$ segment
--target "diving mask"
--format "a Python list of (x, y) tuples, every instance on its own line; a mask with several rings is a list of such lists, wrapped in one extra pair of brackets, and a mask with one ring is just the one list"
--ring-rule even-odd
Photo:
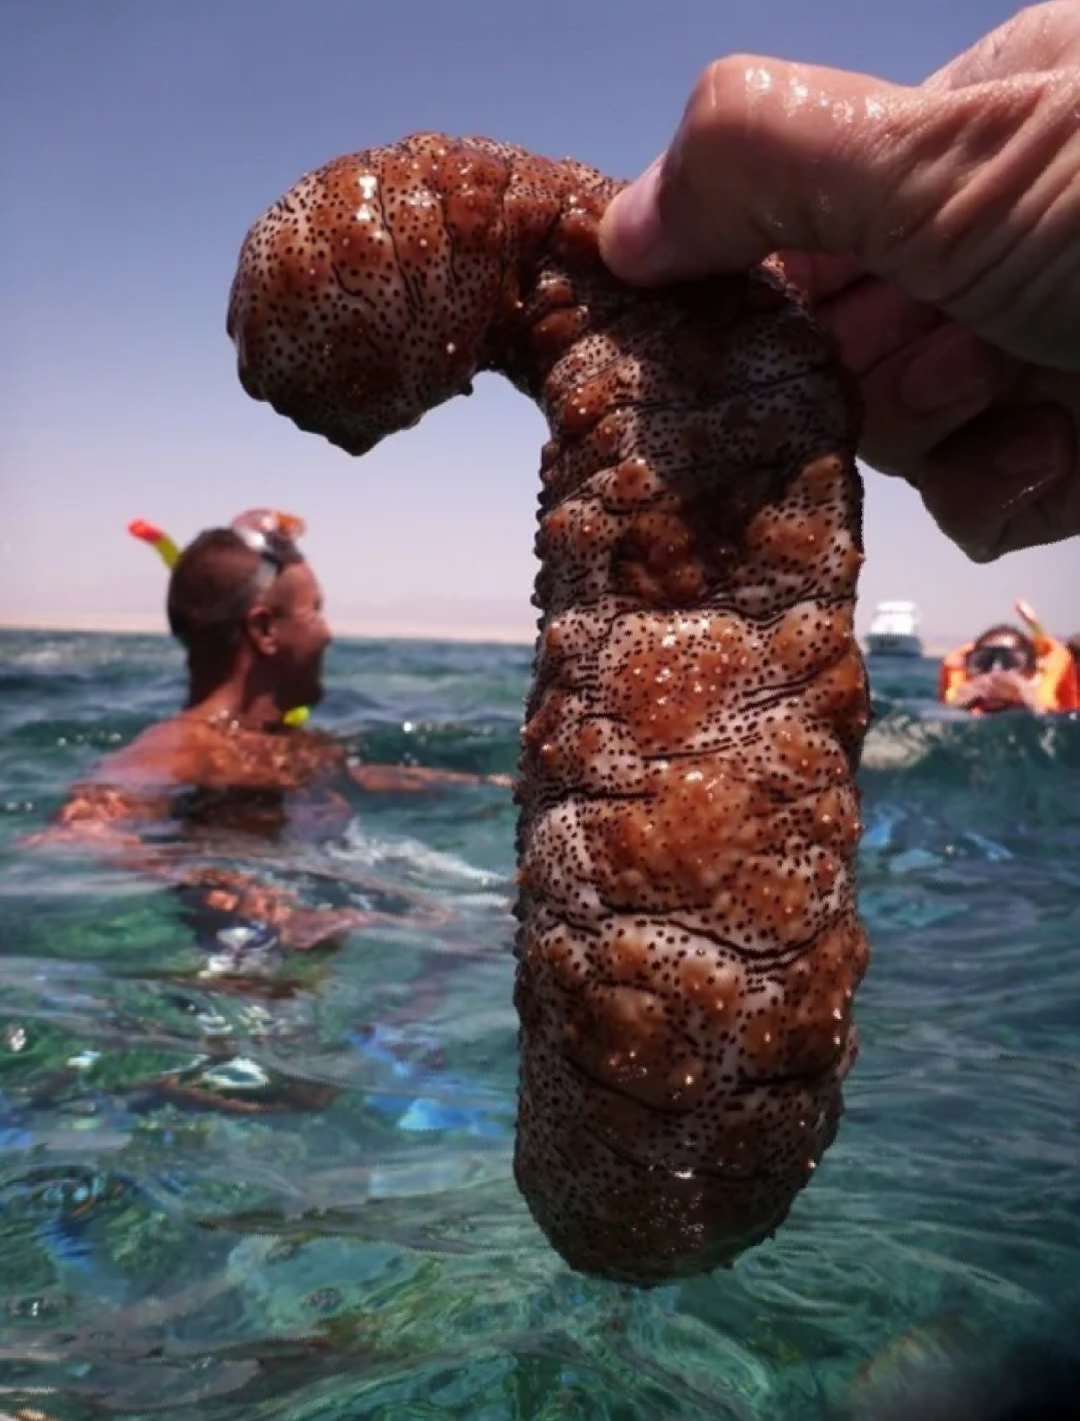
[(986, 675), (996, 671), (1013, 671), (1026, 674), (1031, 670), (1029, 660), (1021, 647), (1007, 643), (992, 642), (973, 647), (965, 659), (965, 667), (969, 676), (973, 677)]
[(305, 560), (296, 543), (306, 530), (305, 522), (298, 516), (268, 508), (249, 509), (232, 520), (229, 528), (251, 549), (277, 569)]

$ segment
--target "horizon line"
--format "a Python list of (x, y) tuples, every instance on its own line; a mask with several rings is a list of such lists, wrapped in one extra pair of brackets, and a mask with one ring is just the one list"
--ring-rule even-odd
[[(359, 622), (348, 619), (335, 620), (331, 628), (335, 639), (405, 640), (483, 642), (531, 646), (535, 643), (536, 633), (502, 623), (465, 623), (449, 625), (403, 619), (394, 621), (372, 618)], [(169, 630), (162, 617), (146, 613), (12, 614), (0, 612), (0, 631), (53, 632), (112, 635), (148, 635), (171, 639)]]
[[(345, 619), (334, 622), (332, 629), (335, 639), (368, 640), (438, 641), (534, 646), (538, 633), (504, 623), (478, 623), (442, 624), (404, 619), (387, 621), (374, 617), (361, 622)], [(13, 615), (0, 612), (0, 631), (49, 632), (112, 635), (151, 635), (169, 639), (170, 633), (162, 618), (149, 613), (19, 614)], [(942, 657), (965, 638), (933, 635), (923, 636), (923, 656), (931, 658)], [(864, 653), (863, 638), (857, 638)]]

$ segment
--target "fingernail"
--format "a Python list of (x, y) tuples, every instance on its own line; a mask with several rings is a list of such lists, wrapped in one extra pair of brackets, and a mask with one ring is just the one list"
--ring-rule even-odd
[(1012, 482), (1022, 486), (1014, 497), (1023, 496), (1055, 478), (1059, 471), (1060, 458), (1059, 442), (1052, 429), (1033, 429), (1010, 438), (993, 456), (993, 468)]
[(995, 385), (997, 377), (997, 362), (989, 350), (976, 342), (968, 332), (957, 327), (932, 339), (929, 345), (912, 360), (901, 378), (900, 389), (901, 397), (910, 409), (919, 413), (928, 413), (976, 400)]
[(629, 280), (649, 280), (663, 277), (673, 262), (676, 251), (661, 221), (659, 210), (659, 190), (662, 161), (660, 157), (643, 174), (615, 197), (606, 212), (601, 226), (600, 241), (602, 258), (617, 275)]
[(1063, 448), (1053, 430), (1043, 428), (1012, 435), (990, 458), (990, 474), (998, 476), (983, 489), (985, 527), (967, 538), (963, 544), (970, 557), (977, 562), (987, 562), (1009, 550), (1011, 545), (1006, 541), (1011, 521), (1020, 509), (1041, 499), (1063, 473)]

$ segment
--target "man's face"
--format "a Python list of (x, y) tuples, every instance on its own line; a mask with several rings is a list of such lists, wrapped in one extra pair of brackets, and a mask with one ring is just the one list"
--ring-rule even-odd
[(276, 649), (273, 665), (280, 700), (290, 708), (315, 705), (323, 696), (322, 671), (323, 655), (332, 638), (324, 615), (321, 589), (307, 562), (301, 562), (285, 567), (277, 577), (268, 593), (267, 602), (273, 612)]

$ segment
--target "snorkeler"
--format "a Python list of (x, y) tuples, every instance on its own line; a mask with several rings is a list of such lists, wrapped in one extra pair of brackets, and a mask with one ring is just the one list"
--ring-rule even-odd
[(942, 662), (939, 678), (939, 698), (946, 704), (978, 715), (1022, 708), (1036, 715), (1080, 709), (1077, 666), (1067, 645), (1047, 633), (1028, 604), (1019, 601), (1015, 608), (1027, 626), (1027, 632), (1009, 624), (994, 625), (972, 641), (950, 652)]
[(309, 947), (370, 914), (303, 907), (291, 893), (209, 863), (194, 867), (189, 854), (181, 864), (163, 845), (162, 826), (181, 831), (193, 847), (210, 831), (235, 830), (268, 838), (331, 836), (344, 830), (354, 811), (341, 790), (350, 784), (372, 793), (415, 793), (464, 784), (510, 785), (509, 777), (362, 763), (331, 736), (296, 723), (298, 710), (315, 706), (323, 697), (322, 662), (331, 640), (319, 583), (296, 543), (305, 525), (289, 515), (262, 509), (241, 514), (229, 527), (206, 530), (173, 559), (167, 597), (169, 628), (187, 652), (187, 693), (184, 708), (103, 761), (88, 780), (77, 786), (38, 841), (87, 843), (115, 852), (125, 864), (152, 872), (196, 893), (200, 906), (267, 929), (286, 947)]

